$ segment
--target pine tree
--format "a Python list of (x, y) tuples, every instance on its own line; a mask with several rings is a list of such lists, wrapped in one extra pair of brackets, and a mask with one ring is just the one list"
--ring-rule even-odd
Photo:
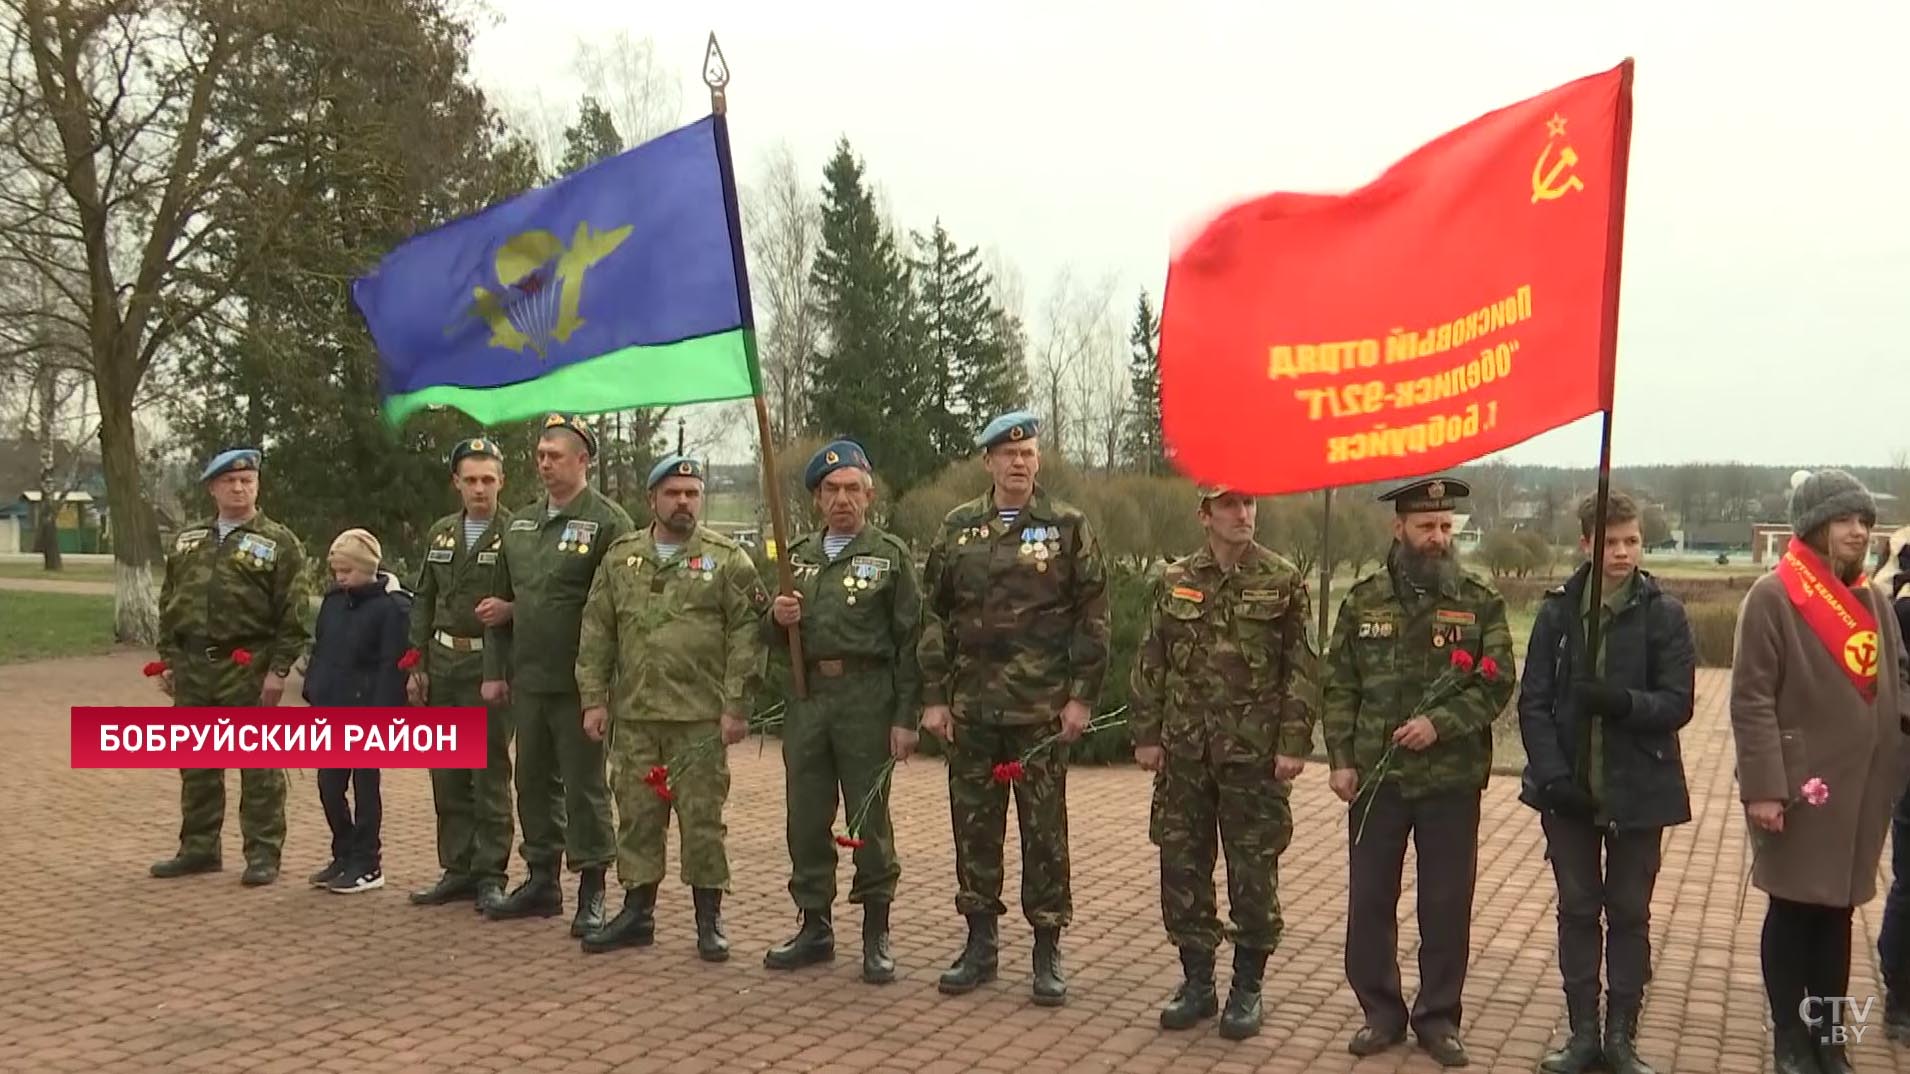
[(624, 145), (612, 117), (594, 97), (586, 95), (581, 99), (577, 121), (564, 130), (565, 154), (559, 166), (560, 175), (568, 175), (623, 151)]
[(937, 454), (927, 417), (933, 389), (922, 358), (923, 328), (908, 265), (877, 213), (873, 197), (864, 183), (864, 170), (845, 138), (826, 167), (822, 199), (821, 245), (811, 270), (825, 342), (810, 369), (811, 403), (817, 427), (826, 435), (848, 435), (864, 445), (888, 482), (902, 491), (935, 469)]
[(982, 383), (996, 357), (994, 310), (988, 294), (988, 283), (977, 248), (959, 249), (938, 220), (930, 236), (915, 235), (914, 275), (924, 334), (926, 374), (932, 387), (927, 404), (927, 421), (936, 452), (945, 461), (971, 455), (974, 429), (994, 415), (988, 384)]
[(1139, 472), (1150, 474), (1167, 473), (1161, 420), (1159, 348), (1160, 322), (1146, 292), (1142, 291), (1137, 302), (1136, 312), (1129, 339), (1131, 347), (1130, 370), (1131, 399), (1125, 448), (1129, 465)]

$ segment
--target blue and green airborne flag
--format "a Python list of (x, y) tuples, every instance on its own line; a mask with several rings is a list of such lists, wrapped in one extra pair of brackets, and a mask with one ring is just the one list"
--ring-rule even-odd
[(737, 245), (730, 218), (725, 133), (712, 115), (550, 184), (408, 240), (351, 288), (380, 353), (384, 416), (394, 426), (429, 405), (452, 406), (488, 426), (558, 410), (584, 413), (748, 397), (760, 392), (750, 310), (739, 285)]

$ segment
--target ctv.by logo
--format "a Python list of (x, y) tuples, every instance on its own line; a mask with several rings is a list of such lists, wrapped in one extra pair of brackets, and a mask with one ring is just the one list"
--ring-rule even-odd
[(1799, 1003), (1798, 1013), (1803, 1022), (1818, 1032), (1818, 1042), (1828, 1045), (1843, 1045), (1859, 1043), (1868, 1028), (1867, 1019), (1874, 1003), (1874, 997), (1867, 997), (1860, 1002), (1853, 997), (1830, 997), (1808, 996)]

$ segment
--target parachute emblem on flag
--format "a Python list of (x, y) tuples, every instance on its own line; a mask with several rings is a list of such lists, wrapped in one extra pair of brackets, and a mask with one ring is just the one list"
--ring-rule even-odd
[(628, 226), (608, 231), (593, 231), (588, 222), (580, 222), (568, 247), (548, 230), (533, 230), (514, 236), (499, 247), (494, 266), (500, 289), (495, 293), (483, 286), (473, 288), (473, 307), (466, 312), (483, 318), (492, 328), (490, 345), (520, 352), (527, 350), (546, 360), (553, 343), (565, 342), (586, 323), (580, 312), (585, 272), (619, 247), (633, 230)]

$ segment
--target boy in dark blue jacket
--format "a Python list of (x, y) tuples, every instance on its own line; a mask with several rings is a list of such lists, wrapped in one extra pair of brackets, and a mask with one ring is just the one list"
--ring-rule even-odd
[[(1581, 548), (1588, 558), (1564, 585), (1544, 595), (1528, 646), (1517, 711), (1527, 758), (1520, 798), (1539, 812), (1558, 888), (1559, 962), (1569, 1009), (1571, 1038), (1539, 1064), (1541, 1074), (1578, 1074), (1604, 1063), (1613, 1074), (1653, 1074), (1634, 1049), (1644, 985), (1650, 980), (1649, 907), (1660, 864), (1663, 828), (1691, 821), (1691, 809), (1677, 733), (1693, 716), (1695, 645), (1683, 606), (1642, 570), (1641, 514), (1632, 498), (1616, 492), (1607, 500), (1598, 651), (1587, 654), (1596, 497), (1580, 505)], [(1601, 947), (1607, 971), (1607, 1019), (1601, 1036), (1599, 1018)]]
[[(330, 548), (329, 563), (334, 581), (319, 610), (303, 696), (314, 707), (397, 707), (406, 705), (407, 672), (401, 663), (407, 648), (410, 600), (393, 575), (380, 570), (381, 548), (376, 538), (362, 528), (341, 532)], [(332, 862), (310, 878), (313, 885), (338, 893), (356, 893), (382, 888), (380, 771), (376, 769), (319, 769), (318, 780), (321, 800), (332, 834)], [(347, 785), (354, 789), (356, 816), (346, 797)]]

